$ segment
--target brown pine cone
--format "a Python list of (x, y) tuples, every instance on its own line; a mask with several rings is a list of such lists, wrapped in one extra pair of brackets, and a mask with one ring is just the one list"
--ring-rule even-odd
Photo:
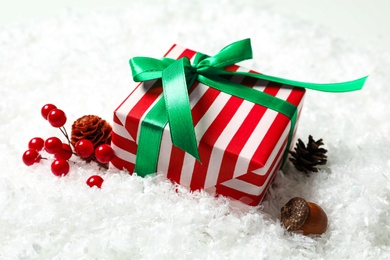
[(289, 159), (294, 165), (296, 169), (300, 171), (305, 173), (314, 172), (318, 172), (317, 165), (325, 165), (327, 161), (327, 155), (326, 157), (327, 150), (319, 146), (324, 145), (322, 138), (316, 141), (315, 141), (311, 135), (309, 135), (307, 146), (299, 139), (293, 151), (289, 151), (291, 156)]
[(112, 128), (108, 122), (95, 115), (85, 115), (74, 122), (72, 126), (71, 137), (71, 143), (74, 147), (79, 140), (84, 139), (90, 140), (93, 144), (95, 148), (102, 144), (110, 144), (111, 140), (111, 136)]

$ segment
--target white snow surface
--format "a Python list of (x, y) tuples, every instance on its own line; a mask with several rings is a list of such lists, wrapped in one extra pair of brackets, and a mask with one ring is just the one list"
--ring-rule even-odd
[[(159, 1), (129, 1), (128, 9), (115, 12), (80, 14), (70, 11), (62, 16), (29, 23), (19, 23), (0, 28), (0, 161), (0, 259), (386, 259), (390, 252), (390, 152), (389, 81), (390, 54), (370, 48), (362, 49), (321, 27), (258, 7), (257, 1), (181, 1), (177, 0)], [(69, 132), (73, 121), (86, 114), (96, 114), (112, 123), (113, 112), (130, 92), (133, 83), (128, 61), (133, 56), (147, 56), (159, 58), (175, 43), (212, 55), (227, 44), (248, 37), (252, 40), (254, 59), (241, 64), (246, 67), (271, 75), (302, 81), (321, 82), (345, 81), (370, 75), (362, 91), (338, 94), (308, 91), (297, 134), (305, 143), (310, 133), (316, 139), (323, 138), (329, 157), (328, 164), (319, 172), (308, 176), (298, 173), (289, 162), (279, 173), (260, 207), (248, 207), (224, 198), (216, 198), (203, 192), (192, 193), (158, 176), (142, 178), (113, 169), (106, 171), (73, 157), (69, 174), (61, 179), (50, 172), (50, 159), (27, 168), (21, 158), (30, 138), (57, 136), (64, 140), (60, 132), (52, 127), (40, 116), (40, 108), (47, 103), (53, 103), (66, 112), (68, 120), (66, 126)], [(328, 215), (330, 227), (322, 236), (310, 237), (286, 232), (280, 223), (280, 209), (291, 197), (299, 196), (321, 205)], [(101, 189), (89, 188), (84, 181), (93, 174), (101, 175), (105, 180)]]

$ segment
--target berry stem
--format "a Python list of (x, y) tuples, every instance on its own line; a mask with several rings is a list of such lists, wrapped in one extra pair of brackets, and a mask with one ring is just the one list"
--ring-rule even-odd
[(73, 144), (71, 144), (68, 133), (67, 132), (65, 127), (63, 126), (59, 128), (63, 135), (64, 135), (68, 142), (69, 146), (72, 146), (74, 148)]

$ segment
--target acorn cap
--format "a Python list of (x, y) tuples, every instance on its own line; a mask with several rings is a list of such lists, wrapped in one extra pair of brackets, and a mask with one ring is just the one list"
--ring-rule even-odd
[(290, 200), (286, 205), (281, 208), (281, 221), (284, 226), (288, 231), (292, 231), (297, 230), (301, 227), (302, 227), (306, 220), (310, 212), (310, 209), (308, 203), (304, 199), (299, 197), (295, 197)]

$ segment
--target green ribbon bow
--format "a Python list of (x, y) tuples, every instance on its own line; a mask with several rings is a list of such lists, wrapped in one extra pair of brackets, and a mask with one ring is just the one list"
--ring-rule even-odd
[(167, 58), (157, 59), (145, 57), (134, 57), (129, 61), (134, 81), (138, 82), (162, 78), (163, 98), (159, 99), (153, 107), (147, 114), (141, 124), (136, 158), (135, 171), (138, 175), (143, 176), (156, 172), (159, 152), (164, 127), (169, 123), (172, 142), (175, 146), (183, 150), (200, 160), (191, 112), (188, 90), (195, 80), (223, 92), (269, 108), (283, 114), (292, 120), (287, 147), (290, 145), (297, 116), (297, 108), (292, 104), (286, 101), (257, 90), (229, 81), (226, 76), (239, 75), (276, 82), (281, 84), (328, 92), (347, 92), (361, 89), (367, 77), (347, 82), (326, 84), (320, 84), (301, 82), (260, 74), (247, 72), (228, 72), (224, 68), (244, 60), (253, 58), (250, 39), (246, 39), (232, 43), (227, 46), (214, 56), (210, 56), (199, 53), (196, 54), (193, 64), (185, 57), (178, 60)]

